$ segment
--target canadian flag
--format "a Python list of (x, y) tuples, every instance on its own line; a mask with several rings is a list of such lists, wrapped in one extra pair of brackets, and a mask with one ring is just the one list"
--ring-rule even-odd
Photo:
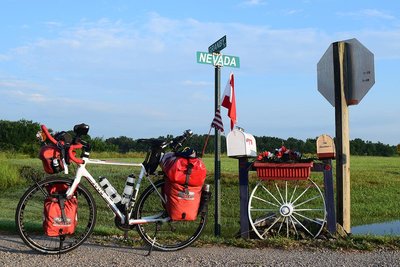
[(234, 77), (233, 73), (231, 73), (223, 94), (222, 101), (222, 106), (228, 109), (228, 117), (230, 117), (231, 123), (231, 130), (233, 129), (235, 124), (237, 123), (236, 110), (236, 103), (234, 89)]

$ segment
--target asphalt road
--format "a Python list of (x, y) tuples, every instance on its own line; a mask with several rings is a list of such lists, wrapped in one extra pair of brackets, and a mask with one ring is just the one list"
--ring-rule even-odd
[(150, 256), (146, 256), (147, 250), (143, 248), (134, 248), (112, 244), (101, 245), (89, 241), (70, 253), (62, 254), (60, 258), (56, 255), (44, 255), (34, 252), (21, 241), (18, 236), (10, 235), (0, 235), (0, 266), (27, 266), (31, 267), (38, 266), (108, 266), (183, 266), (187, 267), (198, 266), (336, 266), (400, 266), (400, 251), (384, 250), (376, 250), (371, 252), (349, 251), (336, 251), (325, 249), (310, 250), (298, 249), (247, 249), (232, 247), (211, 246), (198, 248), (192, 247), (176, 252), (162, 252), (154, 251)]

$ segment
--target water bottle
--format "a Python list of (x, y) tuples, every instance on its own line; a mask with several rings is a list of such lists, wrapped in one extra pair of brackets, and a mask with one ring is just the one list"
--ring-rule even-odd
[(123, 193), (121, 203), (122, 204), (130, 203), (129, 202), (132, 196), (135, 183), (135, 178), (134, 174), (132, 174), (127, 177), (127, 178)]
[(99, 182), (101, 186), (105, 191), (106, 194), (112, 199), (114, 203), (118, 203), (121, 201), (121, 197), (116, 190), (111, 184), (108, 180), (108, 179), (104, 177), (100, 177), (99, 180)]
[(208, 209), (208, 205), (211, 199), (210, 185), (208, 184), (204, 184), (201, 195), (200, 204), (198, 211), (198, 215), (199, 214), (202, 212), (206, 212)]
[(57, 173), (61, 171), (60, 168), (59, 162), (57, 158), (54, 158), (52, 161), (52, 167), (55, 173)]

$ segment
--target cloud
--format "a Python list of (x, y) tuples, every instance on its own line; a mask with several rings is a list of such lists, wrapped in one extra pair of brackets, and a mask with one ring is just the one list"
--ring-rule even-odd
[(213, 83), (205, 81), (196, 81), (188, 80), (184, 80), (182, 83), (182, 85), (192, 87), (209, 87), (213, 86)]
[(302, 13), (305, 11), (302, 9), (293, 9), (291, 10), (286, 10), (284, 13), (287, 15), (293, 15), (297, 14)]
[[(241, 57), (241, 68), (236, 70), (239, 119), (250, 127), (251, 119), (261, 135), (265, 128), (254, 115), (254, 106), (280, 112), (281, 105), (270, 107), (271, 103), (284, 101), (289, 107), (288, 119), (297, 105), (304, 106), (311, 101), (308, 94), (318, 96), (312, 103), (325, 100), (317, 92), (315, 83), (317, 62), (332, 42), (355, 37), (375, 54), (375, 60), (386, 59), (395, 60), (400, 58), (400, 33), (397, 28), (385, 29), (366, 28), (340, 32), (330, 32), (316, 27), (302, 28), (281, 28), (255, 24), (206, 22), (192, 18), (172, 19), (150, 12), (143, 21), (124, 21), (104, 19), (96, 21), (81, 21), (75, 25), (54, 24), (51, 37), (42, 38), (23, 44), (0, 55), (1, 66), (0, 87), (2, 113), (7, 112), (7, 103), (17, 102), (31, 113), (38, 110), (41, 117), (46, 117), (53, 109), (58, 111), (57, 117), (74, 114), (73, 118), (96, 122), (95, 128), (106, 131), (123, 128), (128, 136), (139, 131), (144, 135), (148, 128), (156, 127), (165, 131), (186, 127), (194, 119), (204, 122), (208, 130), (214, 107), (214, 67), (196, 63), (196, 51), (206, 51), (211, 43), (226, 34), (228, 39), (228, 46), (222, 53)], [(222, 68), (221, 87), (226, 83), (225, 75), (232, 69)], [(271, 122), (274, 127), (282, 126), (282, 121)], [(147, 127), (134, 127), (145, 122)], [(265, 2), (256, 1), (247, 3), (260, 4)], [(197, 131), (203, 131), (199, 122)], [(311, 120), (310, 124), (320, 123)]]
[(264, 2), (266, 1), (260, 0), (247, 0), (243, 2), (242, 1), (241, 5), (246, 6), (258, 6), (267, 4)]
[(397, 18), (389, 13), (389, 12), (377, 10), (378, 9), (363, 9), (361, 10), (360, 10), (352, 12), (341, 12), (337, 13), (338, 15), (343, 16), (347, 16), (352, 17), (356, 19), (363, 19), (361, 18), (368, 19), (373, 18), (387, 20), (393, 20)]
[(41, 103), (47, 102), (48, 100), (44, 95), (36, 93), (26, 93), (22, 91), (18, 90), (9, 91), (5, 90), (6, 91), (1, 91), (0, 94), (8, 95), (9, 96), (19, 98), (26, 101), (30, 102)]
[(0, 62), (5, 61), (6, 61), (10, 60), (10, 56), (9, 55), (1, 54), (0, 55)]

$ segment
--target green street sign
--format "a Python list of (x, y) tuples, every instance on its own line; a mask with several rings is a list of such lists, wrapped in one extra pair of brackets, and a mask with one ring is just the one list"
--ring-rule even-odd
[(227, 55), (218, 54), (214, 54), (205, 52), (196, 52), (197, 56), (197, 63), (215, 65), (213, 66), (228, 67), (240, 68), (240, 61), (239, 57)]
[(208, 52), (210, 53), (214, 53), (214, 52), (218, 53), (227, 46), (226, 35), (224, 36), (210, 46), (209, 45)]

